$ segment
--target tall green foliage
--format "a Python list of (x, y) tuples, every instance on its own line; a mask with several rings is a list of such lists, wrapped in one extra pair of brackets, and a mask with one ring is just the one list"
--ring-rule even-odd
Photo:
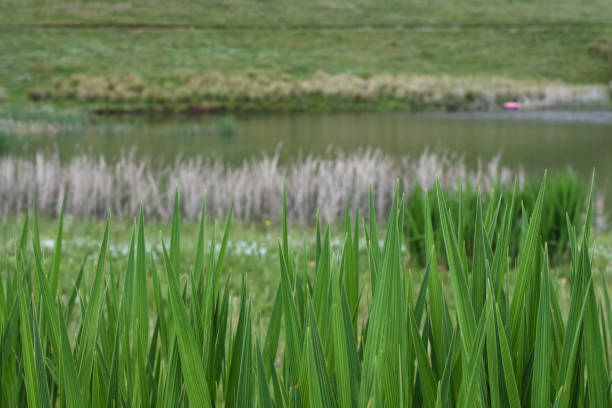
[[(108, 257), (110, 222), (106, 227), (91, 283), (82, 271), (68, 300), (58, 291), (57, 278), (61, 276), (61, 218), (55, 253), (49, 260), (41, 250), (36, 217), (27, 217), (13, 257), (3, 267), (0, 284), (0, 406), (90, 406), (365, 407), (479, 407), (608, 406), (610, 383), (609, 356), (610, 304), (604, 287), (604, 302), (597, 297), (589, 250), (591, 209), (588, 205), (586, 227), (579, 238), (569, 221), (566, 232), (571, 253), (571, 292), (567, 315), (563, 315), (547, 250), (540, 233), (547, 204), (546, 179), (541, 184), (528, 219), (523, 222), (517, 262), (508, 263), (510, 235), (516, 226), (513, 214), (518, 193), (487, 207), (478, 193), (472, 207), (462, 207), (457, 218), (439, 184), (424, 200), (424, 242), (428, 265), (418, 286), (403, 266), (402, 244), (406, 204), (398, 188), (382, 243), (372, 205), (369, 224), (347, 216), (345, 244), (338, 255), (331, 250), (329, 228), (322, 229), (317, 221), (314, 274), (306, 264), (297, 264), (288, 239), (286, 215), (279, 247), (279, 283), (271, 313), (261, 321), (253, 316), (246, 277), (236, 303), (231, 301), (223, 270), (231, 213), (226, 222), (221, 243), (217, 245), (214, 226), (207, 251), (204, 207), (193, 268), (181, 269), (179, 206), (175, 206), (169, 250), (161, 239), (161, 253), (147, 249), (142, 211), (135, 226), (124, 272), (117, 271)], [(364, 281), (358, 270), (359, 237), (363, 227), (370, 276)], [(461, 232), (461, 219), (474, 218), (472, 233)], [(447, 295), (441, 283), (448, 273), (452, 294)], [(437, 264), (440, 251), (448, 261), (448, 271)], [(163, 270), (158, 272), (156, 259), (163, 262)]]
[[(471, 184), (460, 186), (456, 189), (445, 189), (442, 194), (450, 210), (450, 216), (457, 228), (457, 234), (466, 237), (473, 237), (478, 234), (476, 209), (481, 199), (486, 232), (493, 248), (501, 244), (499, 236), (494, 232), (502, 229), (507, 217), (511, 217), (512, 227), (510, 231), (510, 255), (516, 255), (520, 247), (521, 219), (528, 216), (534, 210), (540, 188), (540, 182), (528, 179), (521, 188), (504, 185), (495, 186), (488, 192), (480, 191), (480, 187)], [(579, 178), (569, 172), (555, 172), (548, 177), (540, 224), (541, 239), (548, 244), (550, 255), (553, 261), (566, 261), (570, 250), (570, 243), (566, 225), (568, 216), (572, 224), (577, 226), (582, 224), (587, 193), (587, 189)], [(405, 235), (412, 259), (416, 264), (426, 265), (428, 258), (426, 239), (426, 217), (430, 218), (435, 235), (440, 261), (446, 260), (442, 244), (442, 234), (441, 215), (436, 204), (436, 189), (424, 190), (417, 184), (406, 203)], [(476, 242), (470, 239), (466, 239), (467, 256), (473, 256)], [(514, 198), (514, 206), (510, 205)]]

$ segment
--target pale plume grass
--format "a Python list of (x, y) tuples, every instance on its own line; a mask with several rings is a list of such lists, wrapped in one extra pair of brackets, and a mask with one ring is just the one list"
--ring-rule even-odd
[(235, 216), (245, 221), (277, 219), (282, 212), (278, 198), (286, 186), (288, 218), (303, 224), (311, 222), (319, 211), (321, 218), (330, 221), (342, 219), (346, 204), (353, 210), (359, 205), (363, 214), (367, 212), (369, 191), (371, 187), (375, 204), (383, 217), (389, 214), (396, 180), (400, 180), (405, 192), (411, 192), (416, 184), (425, 189), (431, 189), (437, 176), (444, 187), (456, 190), (458, 183), (480, 185), (487, 190), (499, 183), (509, 186), (516, 179), (522, 186), (526, 176), (521, 168), (512, 169), (501, 164), (499, 155), (488, 161), (479, 160), (477, 166), (469, 166), (463, 156), (425, 151), (419, 156), (394, 157), (377, 150), (368, 149), (353, 153), (331, 152), (320, 156), (307, 156), (285, 164), (279, 162), (279, 153), (246, 160), (236, 167), (219, 160), (200, 156), (176, 160), (172, 165), (161, 165), (147, 158), (137, 158), (133, 152), (121, 155), (117, 161), (109, 162), (103, 157), (80, 155), (62, 163), (57, 155), (38, 154), (33, 158), (5, 157), (0, 159), (0, 216), (4, 217), (25, 211), (32, 202), (35, 193), (39, 215), (58, 216), (62, 201), (66, 198), (66, 212), (78, 216), (103, 218), (109, 209), (114, 217), (125, 218), (135, 217), (140, 204), (144, 202), (148, 218), (170, 219), (174, 194), (178, 188), (182, 196), (182, 213), (191, 220), (198, 218), (202, 200), (206, 197), (209, 215), (220, 218), (233, 202)]

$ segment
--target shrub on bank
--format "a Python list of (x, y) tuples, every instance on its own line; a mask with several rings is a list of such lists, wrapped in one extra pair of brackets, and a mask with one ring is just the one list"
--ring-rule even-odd
[[(181, 270), (180, 229), (178, 196), (175, 203), (170, 241), (161, 238), (161, 251), (148, 251), (143, 212), (134, 228), (125, 271), (114, 270), (107, 261), (109, 226), (107, 222), (92, 283), (82, 271), (70, 294), (58, 293), (58, 280), (62, 278), (62, 217), (52, 258), (45, 259), (38, 234), (37, 218), (26, 220), (14, 256), (0, 275), (0, 352), (2, 368), (0, 399), (5, 406), (141, 406), (248, 407), (421, 406), (432, 407), (503, 406), (608, 406), (610, 303), (605, 285), (603, 301), (591, 268), (589, 210), (581, 242), (572, 224), (567, 225), (572, 250), (569, 306), (561, 303), (555, 276), (549, 268), (547, 247), (539, 235), (544, 212), (546, 182), (542, 183), (523, 234), (516, 262), (507, 262), (514, 217), (506, 210), (501, 224), (490, 222), (480, 201), (468, 216), (475, 219), (474, 235), (462, 237), (449, 215), (444, 192), (436, 184), (435, 193), (441, 240), (425, 219), (430, 262), (419, 285), (403, 269), (401, 243), (405, 206), (396, 192), (382, 246), (373, 208), (365, 229), (369, 277), (359, 276), (358, 259), (361, 226), (357, 214), (354, 223), (347, 214), (346, 239), (341, 255), (331, 252), (329, 232), (317, 228), (313, 270), (296, 261), (287, 236), (286, 217), (279, 247), (279, 282), (271, 312), (262, 322), (259, 310), (252, 310), (246, 276), (237, 303), (231, 299), (223, 268), (231, 212), (218, 250), (213, 236), (208, 246), (203, 215), (193, 269)], [(447, 255), (449, 272), (439, 269), (434, 256), (438, 240)], [(475, 242), (473, 262), (466, 262), (464, 240)], [(442, 276), (449, 273), (451, 292), (443, 291)], [(490, 245), (489, 235), (504, 237), (497, 245)], [(360, 303), (369, 305), (366, 312), (358, 313)], [(157, 270), (155, 259), (163, 260), (163, 270)]]

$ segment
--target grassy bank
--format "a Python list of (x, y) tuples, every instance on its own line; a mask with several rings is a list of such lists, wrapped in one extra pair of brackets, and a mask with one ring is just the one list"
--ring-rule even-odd
[[(120, 269), (110, 253), (109, 224), (104, 227), (94, 266), (87, 265), (82, 276), (68, 285), (69, 296), (58, 291), (66, 260), (61, 223), (52, 254), (44, 255), (38, 220), (34, 216), (16, 236), (16, 249), (0, 276), (0, 329), (5, 340), (0, 346), (3, 358), (2, 395), (4, 405), (109, 405), (263, 406), (337, 406), (468, 406), (476, 399), (482, 407), (501, 406), (504, 400), (514, 406), (577, 405), (602, 406), (608, 405), (610, 305), (607, 288), (591, 261), (589, 215), (583, 234), (568, 226), (572, 240), (572, 263), (567, 269), (570, 279), (549, 268), (546, 247), (538, 237), (543, 212), (544, 186), (525, 229), (517, 258), (508, 259), (508, 240), (492, 247), (487, 237), (491, 234), (507, 237), (512, 226), (511, 218), (499, 229), (485, 220), (482, 206), (475, 208), (475, 236), (459, 238), (440, 189), (436, 195), (450, 270), (440, 269), (434, 260), (420, 277), (405, 273), (401, 240), (403, 203), (396, 196), (386, 231), (380, 231), (372, 215), (361, 238), (359, 217), (348, 218), (341, 253), (332, 248), (329, 232), (317, 226), (313, 246), (306, 259), (297, 257), (284, 220), (277, 253), (278, 263), (272, 308), (267, 312), (251, 301), (250, 277), (242, 276), (239, 295), (225, 285), (230, 225), (229, 217), (217, 247), (213, 232), (200, 222), (191, 262), (185, 262), (178, 206), (174, 210), (169, 242), (163, 233), (158, 246), (147, 232), (142, 214), (133, 229)], [(468, 262), (463, 239), (477, 242), (472, 263)], [(366, 274), (362, 274), (361, 242), (365, 242)], [(432, 229), (427, 227), (429, 247), (435, 250)]]
[[(56, 3), (40, 2), (16, 3), (4, 0), (8, 13), (3, 13), (4, 30), (0, 34), (0, 49), (11, 57), (0, 60), (0, 86), (6, 89), (6, 103), (21, 106), (29, 103), (28, 94), (81, 74), (91, 77), (137, 76), (158, 95), (172, 94), (185, 77), (200, 77), (217, 73), (246, 76), (252, 69), (269, 78), (283, 77), (292, 82), (308, 80), (319, 71), (332, 75), (348, 74), (363, 78), (387, 74), (461, 78), (485, 85), (493, 78), (502, 78), (530, 86), (534, 93), (551, 83), (578, 84), (606, 84), (612, 77), (609, 62), (589, 50), (612, 37), (612, 24), (604, 17), (611, 6), (605, 0), (585, 4), (572, 0), (519, 3), (470, 1), (460, 6), (452, 2), (387, 2), (381, 5), (365, 1), (317, 2), (313, 4), (239, 1), (207, 3), (180, 1), (169, 10), (157, 3)], [(361, 102), (316, 96), (305, 102), (220, 104), (227, 109), (367, 109), (439, 109), (445, 107), (413, 102), (391, 104), (386, 98)], [(449, 108), (483, 109), (483, 105), (450, 99)], [(126, 108), (125, 102), (107, 98), (106, 108)], [(58, 98), (51, 103), (57, 106), (82, 104)], [(203, 105), (215, 102), (201, 97), (193, 103)], [(460, 92), (465, 86), (457, 85), (452, 92)]]
[(443, 76), (393, 75), (358, 76), (350, 74), (331, 75), (321, 72), (300, 80), (289, 77), (252, 72), (227, 76), (219, 73), (206, 75), (184, 75), (178, 78), (170, 78), (163, 86), (147, 83), (137, 76), (93, 77), (85, 75), (73, 75), (65, 79), (56, 79), (51, 86), (35, 88), (28, 91), (28, 98), (33, 101), (50, 101), (85, 107), (101, 114), (152, 113), (162, 112), (194, 114), (230, 111), (335, 111), (358, 110), (449, 111), (489, 111), (502, 109), (506, 101), (518, 101), (524, 109), (541, 109), (572, 106), (597, 108), (608, 107), (612, 89), (605, 85), (570, 85), (560, 82), (543, 83), (495, 78), (488, 79), (475, 77), (455, 78)]

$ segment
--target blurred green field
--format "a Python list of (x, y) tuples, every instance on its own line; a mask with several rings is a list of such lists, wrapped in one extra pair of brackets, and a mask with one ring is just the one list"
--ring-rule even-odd
[(609, 25), (612, 6), (607, 0), (592, 0), (587, 2), (576, 0), (536, 0), (532, 1), (486, 0), (441, 1), (415, 0), (402, 1), (390, 0), (381, 1), (363, 0), (317, 0), (306, 2), (291, 0), (206, 0), (202, 1), (180, 0), (169, 2), (144, 0), (130, 1), (99, 0), (94, 2), (36, 0), (25, 2), (14, 0), (2, 0), (1, 4), (12, 11), (0, 17), (0, 22), (9, 25), (59, 25), (63, 24), (80, 25), (111, 25), (115, 24), (136, 25), (188, 26), (229, 28), (240, 27), (274, 27), (278, 28), (299, 27), (319, 28), (324, 27), (355, 27), (372, 26), (393, 27), (399, 25), (464, 25), (475, 26), (491, 24), (509, 25), (558, 24), (585, 25), (601, 24)]
[(0, 7), (7, 12), (0, 13), (0, 50), (10, 58), (0, 58), (0, 87), (5, 89), (5, 99), (10, 104), (27, 104), (27, 91), (35, 87), (47, 86), (57, 79), (80, 73), (91, 75), (138, 75), (148, 82), (162, 86), (185, 74), (260, 72), (271, 75), (281, 74), (303, 79), (318, 71), (366, 76), (382, 73), (444, 75), (479, 78), (504, 77), (511, 79), (576, 83), (606, 83), (612, 76), (609, 59), (592, 50), (612, 37), (612, 4), (607, 1), (597, 0), (587, 3), (572, 0), (520, 2), (499, 1), (435, 2), (414, 1), (404, 2), (342, 1), (336, 2), (255, 1), (207, 2), (178, 1), (168, 5), (162, 2), (21, 2), (1, 0)]

